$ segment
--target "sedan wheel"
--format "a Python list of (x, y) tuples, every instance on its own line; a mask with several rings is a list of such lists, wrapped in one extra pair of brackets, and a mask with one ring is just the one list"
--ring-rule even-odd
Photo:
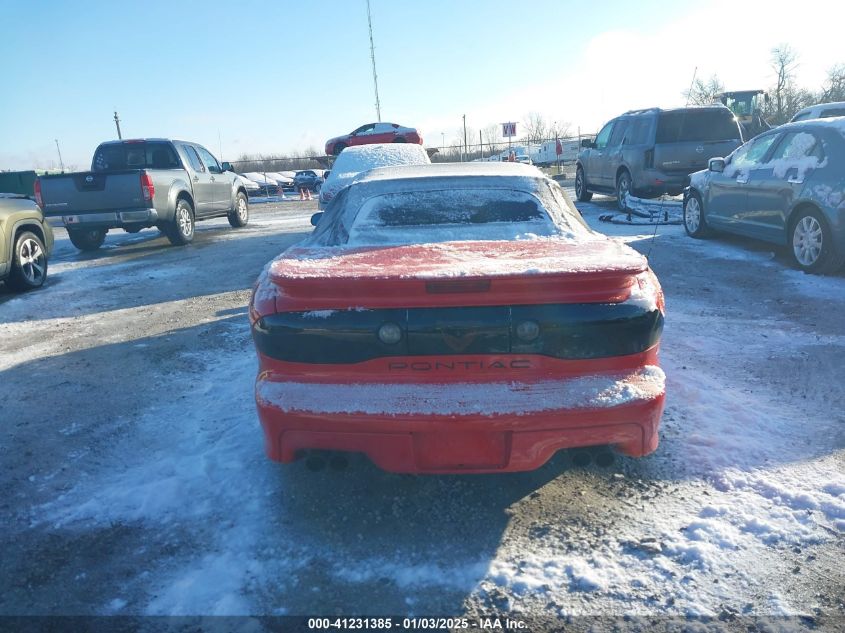
[(709, 236), (712, 232), (708, 225), (703, 212), (703, 207), (701, 199), (697, 192), (691, 192), (685, 199), (683, 205), (683, 221), (685, 230), (688, 235), (694, 238), (703, 238)]
[(823, 236), (821, 227), (818, 221), (811, 216), (805, 216), (797, 223), (793, 232), (793, 249), (795, 257), (801, 267), (810, 267), (816, 264), (822, 252), (823, 240)]
[(833, 241), (828, 228), (822, 217), (816, 210), (808, 209), (799, 213), (792, 227), (792, 233), (791, 240), (793, 257), (797, 265), (807, 273), (821, 273), (834, 272), (843, 266), (845, 262), (845, 254), (837, 249)]
[(45, 248), (39, 237), (30, 232), (24, 232), (18, 238), (15, 245), (13, 268), (9, 279), (10, 285), (19, 290), (33, 289), (42, 286), (46, 278), (47, 272), (47, 257)]

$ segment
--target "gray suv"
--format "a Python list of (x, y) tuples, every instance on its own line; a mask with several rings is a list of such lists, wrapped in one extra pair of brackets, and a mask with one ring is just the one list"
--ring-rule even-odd
[(616, 196), (620, 209), (626, 210), (626, 195), (648, 198), (654, 198), (666, 193), (677, 195), (682, 192), (691, 173), (706, 168), (710, 158), (728, 155), (743, 142), (740, 126), (729, 109), (720, 105), (665, 110), (657, 108), (630, 111), (608, 122), (593, 140), (584, 139), (576, 164), (576, 194), (579, 201), (589, 201), (594, 192)]

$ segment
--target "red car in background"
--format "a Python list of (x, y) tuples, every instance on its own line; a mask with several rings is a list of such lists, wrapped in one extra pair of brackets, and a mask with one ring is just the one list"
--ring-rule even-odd
[(534, 167), (511, 163), (466, 163), (378, 168), (362, 176), (333, 199), (311, 235), (270, 262), (257, 281), (250, 304), (252, 331), (260, 362), (255, 394), (267, 452), (272, 460), (290, 462), (307, 449), (361, 452), (386, 471), (419, 473), (482, 473), (537, 469), (561, 448), (609, 444), (628, 456), (642, 456), (656, 450), (665, 394), (665, 377), (657, 362), (664, 317), (663, 293), (645, 258), (628, 246), (590, 230), (563, 191)]
[(413, 128), (405, 127), (394, 123), (380, 122), (366, 124), (347, 134), (330, 139), (326, 144), (325, 151), (327, 155), (337, 155), (346, 147), (350, 146), (380, 143), (414, 143), (422, 145), (423, 141), (417, 130)]

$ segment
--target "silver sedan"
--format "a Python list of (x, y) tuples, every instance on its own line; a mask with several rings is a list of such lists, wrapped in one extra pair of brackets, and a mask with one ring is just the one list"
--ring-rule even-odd
[(738, 148), (726, 158), (714, 158), (709, 161), (709, 168), (692, 174), (684, 195), (684, 224), (688, 235), (697, 238), (705, 237), (715, 231), (729, 232), (771, 242), (788, 247), (797, 266), (808, 273), (831, 273), (845, 265), (845, 116), (787, 124), (758, 136)]

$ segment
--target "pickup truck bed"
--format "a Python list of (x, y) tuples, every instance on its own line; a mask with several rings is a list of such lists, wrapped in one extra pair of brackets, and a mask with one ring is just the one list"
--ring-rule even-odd
[(105, 142), (97, 148), (92, 163), (92, 171), (43, 176), (36, 181), (36, 198), (46, 217), (61, 217), (73, 243), (82, 250), (94, 250), (102, 244), (109, 229), (120, 228), (132, 233), (150, 227), (159, 227), (175, 245), (192, 241), (194, 221), (227, 215), (233, 227), (244, 226), (248, 220), (248, 199), (245, 187), (225, 162), (222, 167), (206, 149), (194, 143), (158, 139)]

